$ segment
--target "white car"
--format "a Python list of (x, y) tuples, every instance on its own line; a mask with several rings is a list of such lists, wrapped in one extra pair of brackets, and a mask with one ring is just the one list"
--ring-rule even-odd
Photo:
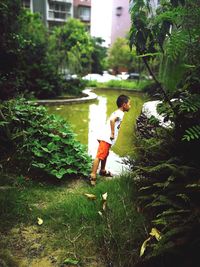
[(119, 77), (112, 75), (106, 72), (104, 72), (103, 75), (97, 74), (91, 73), (93, 74), (88, 74), (85, 76), (81, 78), (84, 80), (94, 81), (101, 82), (107, 82), (111, 80), (122, 80)]
[(118, 77), (122, 80), (127, 80), (129, 76), (130, 75), (126, 72), (121, 72), (121, 74), (118, 74), (117, 77)]
[(87, 74), (87, 75), (82, 77), (83, 80), (96, 81), (97, 81), (101, 80), (102, 76), (103, 75), (93, 73), (91, 74)]

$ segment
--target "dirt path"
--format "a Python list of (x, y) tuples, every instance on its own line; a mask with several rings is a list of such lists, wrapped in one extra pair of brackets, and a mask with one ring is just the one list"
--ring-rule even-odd
[[(7, 257), (10, 257), (10, 261), (11, 259), (15, 265), (7, 265), (14, 267), (14, 266), (25, 267), (41, 267), (74, 266), (79, 266), (79, 264), (75, 265), (65, 264), (61, 264), (60, 261), (66, 251), (62, 249), (52, 250), (52, 248), (46, 244), (46, 240), (50, 237), (48, 233), (42, 232), (35, 226), (30, 226), (28, 227), (14, 228), (8, 233), (5, 236), (1, 235), (2, 240), (9, 239), (10, 248), (10, 252), (8, 252)], [(86, 262), (80, 266), (91, 267), (104, 267), (103, 263), (97, 257), (93, 256), (87, 259), (88, 263)], [(76, 256), (71, 251), (71, 257), (72, 259)], [(0, 267), (4, 267), (4, 266), (0, 261)]]

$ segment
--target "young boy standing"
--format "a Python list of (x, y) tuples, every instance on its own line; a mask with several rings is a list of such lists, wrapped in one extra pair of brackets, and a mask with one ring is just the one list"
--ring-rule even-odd
[(98, 139), (99, 143), (99, 145), (96, 157), (94, 160), (91, 174), (90, 175), (90, 181), (91, 185), (95, 186), (96, 184), (96, 176), (100, 161), (101, 161), (101, 168), (99, 174), (102, 176), (112, 176), (112, 174), (105, 169), (107, 158), (109, 154), (109, 151), (111, 147), (116, 141), (120, 127), (122, 120), (123, 120), (124, 112), (128, 112), (131, 106), (129, 97), (125, 95), (120, 95), (117, 99), (116, 103), (118, 107), (118, 109), (112, 113), (109, 119), (105, 129), (99, 137)]

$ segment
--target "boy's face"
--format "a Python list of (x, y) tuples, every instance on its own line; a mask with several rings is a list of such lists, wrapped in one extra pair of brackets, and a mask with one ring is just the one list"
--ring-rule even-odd
[(128, 112), (131, 107), (131, 103), (129, 99), (128, 102), (123, 104), (123, 111), (124, 111)]

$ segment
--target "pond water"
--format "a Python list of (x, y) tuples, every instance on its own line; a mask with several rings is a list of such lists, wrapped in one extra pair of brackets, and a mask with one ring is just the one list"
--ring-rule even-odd
[(134, 148), (133, 144), (134, 138), (134, 127), (136, 119), (139, 115), (141, 111), (143, 103), (148, 99), (141, 93), (129, 92), (122, 90), (100, 89), (95, 89), (94, 92), (98, 95), (98, 99), (93, 102), (87, 103), (81, 103), (64, 105), (52, 106), (49, 107), (49, 111), (62, 117), (70, 124), (73, 130), (76, 134), (78, 139), (81, 143), (86, 145), (88, 149), (88, 153), (94, 158), (95, 157), (98, 145), (97, 136), (102, 127), (106, 122), (112, 112), (117, 109), (116, 102), (117, 97), (121, 94), (125, 94), (129, 96), (131, 100), (131, 109), (125, 113), (124, 118), (122, 123), (117, 141), (111, 150), (108, 158), (107, 165), (107, 169), (111, 170), (115, 174), (117, 174), (126, 169), (126, 168), (122, 162), (123, 157), (134, 154)]

